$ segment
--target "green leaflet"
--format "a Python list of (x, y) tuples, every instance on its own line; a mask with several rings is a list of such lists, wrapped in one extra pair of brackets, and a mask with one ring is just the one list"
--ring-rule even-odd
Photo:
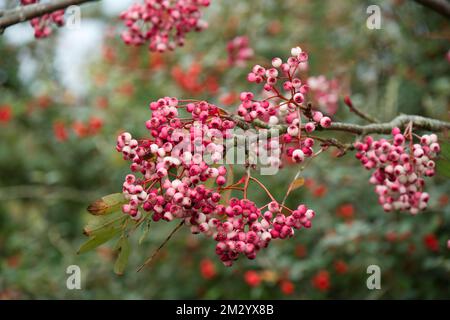
[(81, 245), (77, 253), (80, 254), (87, 252), (94, 249), (104, 243), (108, 241), (116, 236), (121, 233), (122, 229), (121, 227), (112, 227), (99, 231), (94, 235), (87, 240), (86, 242)]
[(122, 193), (115, 193), (103, 197), (95, 201), (90, 205), (88, 206), (87, 211), (94, 215), (106, 215), (117, 211), (121, 209), (121, 206), (127, 202)]
[(123, 275), (125, 269), (128, 263), (130, 253), (131, 249), (129, 242), (128, 237), (124, 236), (122, 236), (119, 241), (118, 246), (119, 253), (114, 266), (114, 272), (118, 275)]

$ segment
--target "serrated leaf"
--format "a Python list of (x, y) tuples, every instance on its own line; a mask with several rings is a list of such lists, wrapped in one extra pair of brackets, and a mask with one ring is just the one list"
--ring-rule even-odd
[(118, 247), (119, 253), (114, 266), (114, 272), (118, 275), (123, 275), (125, 269), (128, 263), (130, 252), (130, 245), (128, 239), (128, 237), (124, 236), (122, 236), (119, 241), (119, 249)]
[(90, 205), (88, 206), (87, 211), (94, 215), (106, 215), (120, 210), (121, 206), (127, 202), (122, 193), (114, 193), (116, 194), (111, 194), (103, 197), (95, 201)]
[(81, 245), (77, 253), (77, 254), (81, 254), (89, 251), (92, 250), (108, 241), (116, 236), (121, 232), (122, 228), (120, 227), (116, 227), (114, 228), (108, 228), (97, 233), (93, 236), (89, 238), (86, 242)]

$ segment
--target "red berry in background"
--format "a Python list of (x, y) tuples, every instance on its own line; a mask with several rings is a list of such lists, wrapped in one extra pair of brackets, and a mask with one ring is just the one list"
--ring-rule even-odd
[(12, 116), (12, 108), (8, 105), (4, 105), (0, 106), (0, 123), (7, 123), (11, 120)]
[(293, 294), (295, 290), (295, 286), (294, 285), (291, 281), (287, 280), (282, 280), (280, 283), (280, 288), (283, 294), (285, 295), (289, 295)]
[(80, 121), (75, 121), (72, 125), (72, 129), (76, 135), (80, 138), (86, 137), (88, 135), (89, 131), (89, 127), (82, 122)]
[(354, 214), (354, 210), (355, 212), (353, 205), (349, 203), (350, 204), (343, 204), (337, 208), (337, 215), (342, 218), (347, 219), (353, 218)]
[(322, 185), (319, 185), (313, 189), (312, 193), (314, 197), (321, 198), (325, 196), (328, 190), (328, 189), (325, 184), (320, 184)]
[(68, 133), (66, 127), (66, 125), (61, 121), (57, 121), (53, 123), (53, 132), (55, 137), (57, 141), (62, 142), (66, 141), (68, 138)]
[(96, 102), (95, 103), (97, 107), (101, 109), (105, 109), (108, 108), (109, 102), (108, 98), (104, 96), (100, 96), (96, 98)]
[(261, 282), (261, 278), (259, 274), (255, 271), (251, 270), (245, 272), (244, 277), (245, 282), (251, 287), (255, 287), (259, 286)]
[(424, 236), (423, 241), (426, 247), (431, 251), (435, 252), (439, 251), (439, 242), (437, 238), (434, 234), (428, 234)]
[(323, 292), (325, 292), (329, 290), (330, 286), (330, 279), (329, 274), (327, 271), (323, 270), (321, 270), (313, 277), (312, 282), (313, 287)]
[(348, 269), (348, 265), (343, 261), (341, 260), (339, 260), (334, 263), (334, 267), (337, 273), (339, 274), (343, 274), (347, 273)]
[(92, 134), (96, 134), (102, 128), (103, 124), (103, 120), (100, 118), (94, 116), (89, 119), (89, 125), (88, 123), (89, 129), (89, 133)]
[(207, 280), (213, 279), (217, 274), (216, 267), (215, 269), (215, 264), (209, 259), (206, 258), (206, 259), (201, 260), (200, 265), (200, 271), (203, 278)]
[(303, 258), (307, 256), (307, 250), (305, 246), (300, 244), (295, 247), (295, 256), (299, 258)]

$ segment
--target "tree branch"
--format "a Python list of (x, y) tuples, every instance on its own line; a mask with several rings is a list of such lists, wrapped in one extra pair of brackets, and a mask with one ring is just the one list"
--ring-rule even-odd
[[(406, 125), (412, 122), (414, 128), (427, 130), (435, 132), (450, 130), (450, 122), (443, 121), (416, 115), (399, 115), (390, 122), (382, 123), (374, 123), (366, 125), (351, 124), (349, 123), (333, 122), (329, 128), (321, 128), (325, 131), (340, 131), (363, 135), (374, 133), (383, 134), (390, 133), (393, 128), (396, 127), (404, 129)], [(280, 125), (272, 126), (258, 119), (252, 121), (252, 123), (255, 127), (273, 130), (278, 130), (280, 134), (287, 132), (287, 125)], [(249, 128), (248, 123), (243, 118), (236, 115), (230, 115), (229, 118), (235, 121), (238, 126), (245, 130)]]
[(88, 2), (99, 1), (97, 0), (50, 0), (52, 1), (22, 6), (18, 6), (17, 8), (3, 11), (0, 15), (0, 35), (6, 28), (21, 22), (22, 22), (59, 10), (64, 9), (72, 5), (79, 5)]
[(446, 0), (413, 0), (416, 2), (422, 5), (427, 7), (432, 10), (440, 14), (445, 17), (450, 18), (450, 2)]

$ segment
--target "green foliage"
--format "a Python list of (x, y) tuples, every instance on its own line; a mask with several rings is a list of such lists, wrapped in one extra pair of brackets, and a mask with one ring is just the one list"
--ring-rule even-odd
[[(411, 1), (375, 1), (382, 8), (382, 29), (367, 30), (365, 9), (374, 1), (311, 1), (285, 0), (235, 1), (215, 0), (205, 14), (210, 26), (205, 32), (188, 35), (185, 47), (164, 55), (151, 54), (144, 48), (128, 48), (116, 37), (105, 36), (104, 46), (92, 51), (82, 68), (87, 92), (75, 93), (63, 85), (64, 74), (54, 64), (58, 37), (68, 30), (57, 30), (54, 37), (17, 46), (0, 36), (0, 103), (12, 106), (12, 121), (0, 123), (0, 299), (16, 298), (69, 299), (253, 298), (334, 299), (449, 298), (450, 251), (447, 247), (450, 231), (449, 142), (443, 143), (437, 176), (427, 180), (427, 189), (431, 196), (429, 210), (416, 216), (383, 212), (368, 181), (369, 175), (353, 157), (352, 151), (340, 158), (333, 157), (333, 148), (321, 155), (304, 170), (289, 195), (286, 205), (293, 207), (302, 201), (318, 213), (312, 229), (298, 231), (290, 241), (275, 242), (255, 260), (242, 259), (231, 269), (223, 267), (214, 254), (214, 242), (191, 234), (184, 226), (159, 253), (150, 266), (139, 273), (134, 271), (164, 240), (176, 225), (164, 222), (135, 224), (120, 212), (121, 198), (115, 195), (99, 198), (120, 191), (128, 165), (115, 150), (115, 137), (124, 128), (131, 128), (134, 137), (149, 135), (143, 123), (149, 118), (148, 102), (163, 96), (205, 99), (229, 111), (236, 107), (237, 101), (227, 105), (222, 102), (226, 93), (256, 90), (245, 81), (250, 66), (257, 63), (265, 64), (274, 56), (285, 56), (291, 46), (300, 45), (310, 53), (311, 63), (304, 75), (324, 75), (338, 79), (342, 96), (350, 94), (355, 105), (385, 121), (400, 113), (414, 113), (449, 121), (450, 65), (447, 60), (446, 20)], [(256, 56), (245, 68), (228, 68), (226, 62), (226, 42), (238, 35), (248, 35)], [(282, 200), (299, 168), (289, 165), (276, 175), (257, 177), (271, 188), (276, 199)], [(206, 84), (217, 81), (219, 87), (216, 92), (205, 87), (194, 93), (174, 78), (174, 69), (188, 70), (195, 63), (202, 65), (198, 80)], [(73, 264), (80, 265), (83, 281), (81, 290), (67, 291), (65, 268)], [(367, 277), (366, 269), (369, 264), (378, 264), (382, 271), (382, 290), (369, 291), (365, 285)], [(330, 273), (330, 289), (320, 292), (311, 281), (320, 269)], [(102, 15), (99, 4), (92, 4), (85, 14), (113, 26), (117, 19)], [(98, 132), (83, 135), (79, 124), (88, 124), (92, 116), (102, 119), (104, 124)], [(361, 123), (341, 102), (335, 120)], [(260, 286), (250, 287), (243, 276), (249, 270), (255, 270), (262, 278)], [(216, 271), (210, 279), (201, 273), (201, 262), (210, 258)], [(281, 280), (291, 280), (295, 286), (294, 294), (287, 296), (280, 290)], [(268, 199), (256, 187), (248, 192), (261, 204)], [(439, 250), (431, 250), (424, 239), (430, 234), (436, 237)], [(21, 79), (28, 69), (19, 61), (34, 65), (30, 78)], [(86, 205), (100, 198), (93, 210), (97, 215), (88, 215)], [(351, 143), (355, 137), (343, 134), (335, 134), (340, 141)], [(349, 266), (344, 274), (336, 270), (338, 260)], [(64, 125), (66, 137), (54, 127), (58, 122)]]

